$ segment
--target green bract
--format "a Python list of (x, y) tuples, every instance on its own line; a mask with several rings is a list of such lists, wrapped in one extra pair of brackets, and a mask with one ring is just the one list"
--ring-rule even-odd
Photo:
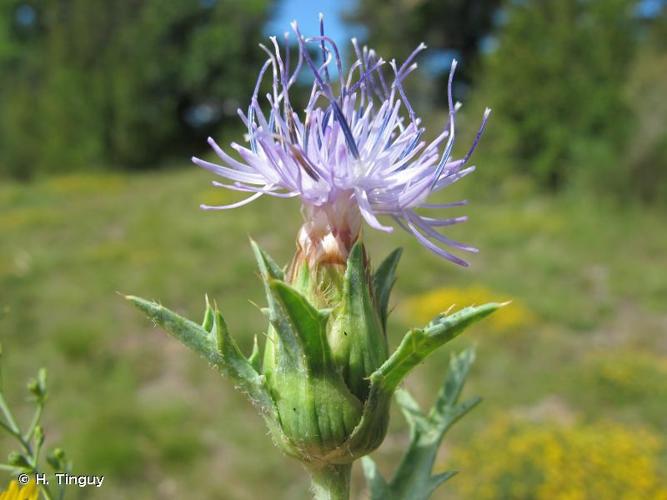
[(358, 242), (351, 248), (346, 264), (319, 264), (312, 270), (304, 260), (288, 273), (293, 277), (289, 283), (285, 273), (256, 243), (251, 242), (268, 300), (264, 311), (269, 324), (262, 357), (256, 340), (253, 352), (247, 357), (241, 353), (228, 331), (220, 311), (207, 300), (204, 322), (200, 325), (186, 319), (154, 302), (131, 296), (126, 297), (156, 322), (187, 346), (199, 353), (224, 374), (228, 374), (258, 409), (266, 421), (276, 444), (287, 454), (301, 460), (313, 473), (316, 490), (319, 476), (324, 489), (330, 488), (326, 481), (339, 476), (343, 484), (349, 477), (349, 464), (377, 448), (384, 439), (388, 425), (390, 401), (399, 385), (413, 368), (436, 349), (458, 335), (470, 324), (492, 313), (502, 305), (495, 303), (466, 308), (451, 315), (441, 314), (424, 328), (410, 330), (395, 351), (389, 356), (386, 331), (389, 298), (400, 253), (399, 249), (389, 255), (373, 275), (362, 243)]

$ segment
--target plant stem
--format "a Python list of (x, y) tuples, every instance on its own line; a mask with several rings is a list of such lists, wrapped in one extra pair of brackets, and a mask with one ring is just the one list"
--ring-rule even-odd
[(5, 400), (2, 392), (0, 392), (0, 409), (4, 415), (6, 422), (13, 433), (20, 433), (19, 429), (13, 416)]
[(23, 436), (26, 441), (29, 441), (32, 437), (37, 425), (40, 421), (43, 410), (43, 403), (38, 402), (38, 404), (32, 420), (30, 425), (24, 436)]
[(350, 488), (351, 464), (344, 464), (340, 465), (330, 465), (320, 468), (310, 468), (309, 472), (311, 476), (311, 485), (313, 494), (315, 500), (349, 500)]
[(45, 499), (46, 500), (54, 500), (54, 496), (53, 495), (48, 487), (44, 485), (40, 485), (40, 489), (42, 494)]
[(17, 439), (31, 457), (33, 453), (32, 448), (29, 442), (25, 440), (6, 402), (2, 393), (0, 391), (0, 410), (4, 415), (6, 422), (0, 422), (1, 426), (8, 432)]

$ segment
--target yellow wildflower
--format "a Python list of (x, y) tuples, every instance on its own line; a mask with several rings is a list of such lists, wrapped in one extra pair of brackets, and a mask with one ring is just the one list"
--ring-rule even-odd
[(579, 500), (618, 499), (636, 500), (653, 499), (667, 499), (667, 479), (661, 473), (661, 454), (665, 447), (660, 437), (646, 429), (603, 423), (567, 426), (545, 423), (511, 422), (505, 418), (494, 422), (470, 442), (454, 453), (450, 463), (463, 472), (450, 485), (456, 488), (460, 498), (480, 500), (490, 499)]
[(11, 481), (7, 490), (3, 492), (0, 492), (0, 500), (37, 500), (39, 492), (35, 481), (31, 480), (23, 486), (19, 486), (17, 480)]

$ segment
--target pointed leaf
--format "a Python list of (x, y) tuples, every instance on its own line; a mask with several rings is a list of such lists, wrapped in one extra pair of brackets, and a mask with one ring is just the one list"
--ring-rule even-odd
[(408, 415), (413, 416), (413, 415), (424, 416), (419, 404), (406, 389), (398, 389), (395, 394), (395, 397), (401, 409), (405, 411)]
[[(396, 398), (410, 426), (410, 443), (390, 483), (379, 483), (386, 488), (381, 491), (380, 496), (373, 495), (373, 482), (379, 482), (376, 478), (376, 468), (372, 462), (364, 463), (364, 472), (371, 491), (371, 500), (383, 498), (394, 500), (428, 500), (436, 488), (457, 473), (453, 470), (432, 476), (432, 471), (442, 439), (447, 429), (479, 402), (479, 398), (473, 398), (463, 403), (456, 404), (463, 383), (474, 357), (474, 352), (470, 348), (450, 360), (450, 369), (456, 373), (446, 376), (445, 385), (450, 384), (450, 388), (443, 388), (436, 404), (439, 410), (434, 406), (426, 416), (417, 403), (406, 390), (396, 390)], [(371, 386), (371, 395), (382, 394), (381, 385), (376, 384)], [(451, 388), (452, 380), (456, 380), (456, 386)]]
[(470, 369), (475, 359), (475, 351), (473, 347), (470, 347), (458, 354), (451, 357), (447, 374), (444, 382), (438, 394), (434, 408), (434, 412), (442, 416), (445, 409), (449, 407), (453, 407), (457, 402)]
[[(299, 366), (303, 367), (303, 350), (299, 339), (289, 324), (289, 318), (286, 317), (281, 307), (276, 300), (275, 293), (271, 288), (270, 283), (275, 280), (282, 280), (284, 276), (283, 272), (267, 254), (251, 239), (251, 245), (256, 258), (261, 277), (264, 285), (268, 308), (262, 310), (267, 313), (268, 319), (278, 336), (280, 341), (272, 344), (270, 348), (279, 350), (282, 355), (278, 357), (282, 362), (286, 362), (293, 366)], [(273, 332), (269, 332), (270, 338)]]
[(439, 486), (454, 476), (459, 472), (457, 471), (448, 471), (443, 473), (435, 475), (430, 478), (429, 485), (431, 493), (436, 490)]
[(371, 385), (368, 397), (365, 401), (361, 418), (359, 422), (352, 432), (346, 444), (346, 448), (351, 449), (364, 449), (373, 450), (381, 444), (385, 437), (388, 425), (388, 420), (385, 416), (389, 410), (392, 394), (384, 390), (381, 385), (377, 384), (375, 386)]
[(382, 385), (385, 391), (393, 392), (409, 372), (435, 350), (460, 334), (470, 325), (488, 316), (500, 308), (504, 304), (491, 303), (480, 306), (474, 307), (468, 307), (451, 315), (439, 317), (424, 328), (411, 330), (406, 334), (398, 348), (378, 370), (370, 376), (372, 383)]
[(206, 307), (204, 317), (202, 323), (202, 327), (206, 332), (211, 332), (214, 324), (214, 313), (210, 303), (208, 295), (205, 296)]
[(225, 374), (229, 375), (242, 390), (248, 394), (250, 400), (258, 406), (267, 420), (275, 420), (275, 408), (268, 392), (264, 386), (262, 377), (256, 372), (241, 353), (230, 335), (219, 311), (214, 311), (214, 324), (212, 329), (215, 339), (201, 326), (154, 302), (128, 295), (126, 299), (146, 314), (156, 324), (161, 326), (169, 333), (185, 345), (202, 356), (211, 364)]
[(362, 401), (367, 398), (369, 387), (368, 377), (386, 360), (388, 352), (386, 336), (370, 289), (371, 285), (364, 247), (361, 242), (357, 242), (351, 249), (348, 259), (344, 279), (342, 299), (342, 307), (337, 311), (336, 322), (332, 326), (330, 338), (334, 357), (338, 365), (344, 367), (343, 376), (352, 393)]
[(333, 370), (332, 358), (326, 335), (326, 326), (328, 315), (323, 313), (312, 306), (305, 297), (284, 282), (277, 280), (271, 280), (269, 285), (277, 303), (278, 317), (272, 320), (273, 325), (282, 338), (288, 336), (298, 338), (305, 364), (312, 370), (319, 371)]
[(253, 346), (252, 351), (249, 357), (248, 356), (248, 361), (253, 368), (254, 368), (256, 372), (261, 373), (260, 366), (261, 359), (257, 335), (255, 335), (253, 339)]
[(270, 255), (260, 248), (258, 244), (253, 240), (251, 240), (251, 246), (255, 255), (258, 265), (263, 276), (267, 277), (271, 277), (275, 279), (284, 280), (284, 272), (276, 262), (272, 259)]
[(416, 401), (406, 389), (397, 389), (395, 392), (395, 397), (406, 420), (409, 423), (410, 427), (422, 430), (428, 428), (428, 422), (427, 418)]
[(369, 488), (370, 500), (391, 500), (391, 494), (387, 482), (381, 474), (374, 460), (368, 456), (364, 456), (362, 459), (362, 466), (365, 478)]
[(149, 301), (135, 296), (126, 296), (125, 298), (142, 311), (157, 325), (161, 326), (169, 333), (185, 345), (202, 356), (211, 364), (217, 367), (223, 366), (222, 356), (216, 350), (207, 331), (197, 324), (185, 318), (153, 301)]
[(481, 397), (476, 396), (459, 404), (455, 406), (450, 411), (444, 410), (445, 421), (445, 425), (443, 425), (443, 430), (445, 431), (480, 403), (481, 403), (482, 399)]
[(217, 349), (224, 361), (226, 370), (240, 384), (242, 389), (252, 395), (255, 391), (257, 385), (263, 385), (261, 377), (244, 356), (229, 333), (227, 326), (220, 311), (216, 309), (214, 315), (215, 319), (214, 326), (214, 331)]
[(383, 328), (386, 332), (386, 325), (388, 314), (388, 305), (391, 291), (396, 280), (395, 275), (396, 269), (402, 253), (402, 248), (397, 248), (382, 262), (374, 274), (373, 281), (374, 292)]

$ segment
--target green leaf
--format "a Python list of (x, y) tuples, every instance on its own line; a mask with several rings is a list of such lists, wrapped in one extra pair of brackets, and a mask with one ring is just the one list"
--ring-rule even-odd
[(202, 323), (202, 327), (206, 332), (211, 332), (214, 324), (214, 312), (211, 306), (208, 295), (205, 296), (206, 307), (204, 317)]
[(362, 467), (370, 492), (370, 496), (372, 500), (379, 499), (388, 500), (392, 500), (392, 494), (389, 486), (377, 467), (377, 465), (373, 459), (368, 456), (364, 456), (362, 459)]
[(275, 300), (275, 313), (272, 318), (272, 324), (281, 338), (288, 337), (298, 339), (303, 363), (311, 371), (320, 373), (334, 370), (330, 348), (326, 336), (326, 326), (328, 315), (314, 308), (305, 297), (284, 282), (277, 280), (270, 280), (269, 284), (271, 292)]
[(454, 476), (459, 472), (457, 471), (448, 471), (443, 473), (435, 475), (430, 478), (428, 487), (432, 493), (436, 489), (442, 484)]
[(251, 354), (248, 358), (248, 361), (255, 370), (256, 372), (261, 373), (260, 368), (261, 359), (257, 335), (255, 335), (253, 339), (253, 346)]
[(43, 402), (46, 397), (47, 393), (47, 388), (46, 381), (47, 373), (44, 368), (40, 368), (37, 377), (34, 379), (32, 379), (28, 382), (27, 387), (28, 391), (34, 396), (35, 400), (39, 403)]
[(255, 241), (251, 239), (250, 242), (262, 275), (266, 279), (270, 277), (275, 279), (284, 280), (284, 273), (280, 266), (262, 249), (259, 246)]
[(402, 248), (397, 248), (380, 264), (373, 276), (373, 280), (374, 294), (376, 299), (377, 305), (383, 328), (386, 332), (386, 326), (388, 314), (388, 305), (391, 291), (396, 280), (395, 275), (398, 263), (402, 254)]
[(229, 334), (222, 315), (217, 309), (213, 312), (214, 320), (212, 331), (208, 332), (201, 326), (154, 302), (133, 296), (126, 296), (126, 299), (147, 315), (155, 324), (160, 326), (182, 343), (200, 355), (221, 372), (231, 377), (242, 391), (246, 393), (251, 401), (259, 407), (263, 415), (275, 419), (275, 411), (273, 402), (263, 383), (263, 379), (254, 369), (249, 362), (242, 354)]
[(449, 316), (441, 315), (424, 328), (410, 330), (405, 336), (397, 349), (381, 367), (371, 375), (372, 384), (381, 385), (385, 391), (392, 393), (412, 369), (434, 351), (460, 334), (468, 327), (474, 323), (490, 315), (505, 304), (490, 303), (481, 306), (467, 307)]
[[(446, 378), (439, 392), (435, 403), (430, 418), (446, 418), (448, 413), (454, 406), (458, 400), (466, 378), (467, 378), (470, 368), (475, 360), (475, 349), (467, 349), (457, 356), (452, 357), (450, 361), (450, 369), (448, 370)], [(471, 400), (458, 409), (465, 412), (471, 408), (465, 409), (468, 405), (474, 406), (480, 401)]]
[(371, 291), (371, 283), (365, 251), (362, 242), (357, 242), (351, 249), (345, 272), (341, 305), (335, 312), (335, 318), (330, 333), (332, 349), (337, 365), (343, 367), (343, 376), (350, 390), (362, 401), (367, 399), (369, 388), (369, 376), (383, 364), (389, 354), (386, 337)]
[(424, 430), (428, 428), (429, 422), (427, 418), (425, 418), (423, 411), (408, 391), (404, 389), (398, 389), (395, 393), (395, 398), (406, 420), (410, 424), (410, 428), (412, 428)]
[(224, 364), (221, 354), (215, 349), (215, 345), (211, 342), (211, 338), (208, 332), (201, 326), (185, 318), (155, 302), (146, 300), (135, 296), (126, 296), (125, 298), (142, 311), (152, 320), (154, 324), (162, 327), (170, 334), (192, 350), (196, 352), (206, 359), (210, 364), (220, 368), (225, 365)]
[[(466, 308), (450, 316), (441, 315), (424, 328), (409, 331), (397, 349), (381, 367), (371, 374), (369, 390), (361, 420), (350, 436), (349, 445), (350, 449), (361, 449), (366, 445), (370, 450), (375, 449), (373, 442), (378, 439), (382, 440), (382, 433), (386, 428), (386, 423), (377, 416), (388, 410), (391, 398), (400, 383), (410, 371), (433, 351), (461, 333), (468, 326), (492, 313), (504, 304), (491, 303), (483, 306)], [(403, 410), (407, 417), (409, 412), (415, 409), (415, 405), (410, 405)], [(406, 401), (405, 395), (398, 393), (399, 403)], [(421, 416), (424, 420), (429, 417)]]
[(474, 398), (464, 403), (457, 403), (471, 365), (475, 358), (473, 349), (469, 348), (458, 355), (452, 356), (444, 383), (434, 407), (426, 415), (406, 390), (396, 391), (396, 399), (409, 425), (410, 431), (410, 444), (391, 481), (387, 482), (380, 474), (371, 459), (364, 458), (364, 473), (371, 492), (371, 500), (428, 500), (436, 488), (456, 474), (456, 470), (432, 475), (433, 467), (444, 435), (453, 424), (479, 402), (479, 398)]
[[(279, 363), (285, 363), (291, 366), (304, 368), (304, 361), (303, 350), (299, 337), (295, 333), (289, 319), (285, 314), (276, 297), (276, 293), (272, 289), (270, 284), (274, 281), (280, 281), (284, 279), (284, 274), (277, 264), (258, 245), (255, 241), (251, 240), (251, 244), (265, 289), (268, 307), (264, 310), (273, 329), (268, 332), (269, 340), (276, 333), (279, 341), (267, 343), (265, 355), (265, 361), (267, 355), (272, 358), (271, 354), (275, 348), (280, 354), (277, 358)], [(265, 363), (265, 369), (270, 373), (271, 369)]]

